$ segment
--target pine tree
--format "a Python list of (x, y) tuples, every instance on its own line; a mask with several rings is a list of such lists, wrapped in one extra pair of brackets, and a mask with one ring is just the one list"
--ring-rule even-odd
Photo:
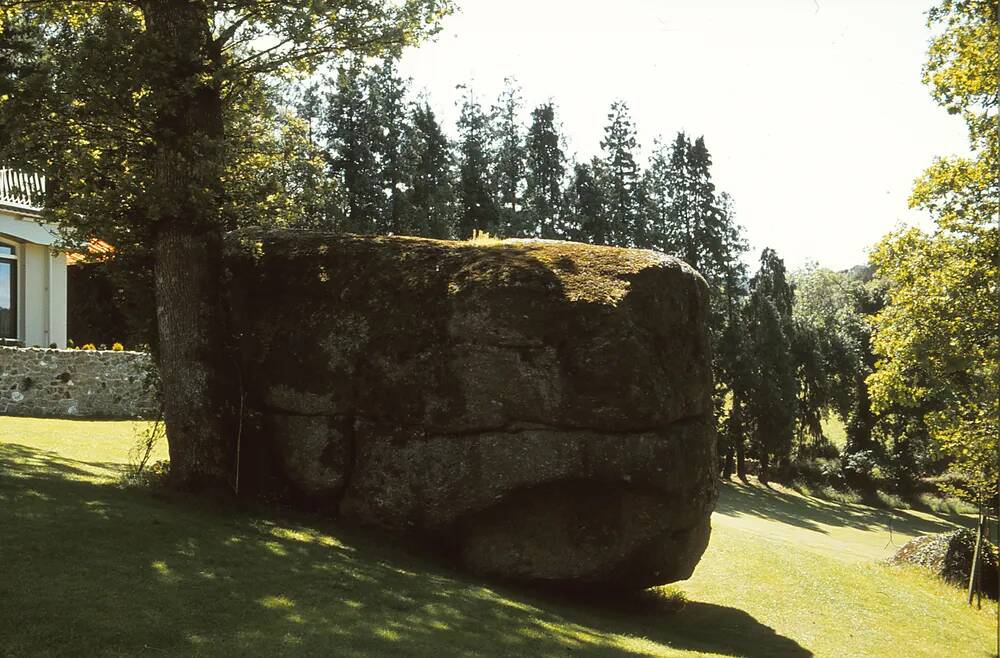
[(407, 203), (402, 230), (404, 234), (439, 238), (454, 237), (458, 210), (455, 195), (453, 176), (454, 165), (450, 145), (428, 103), (424, 101), (412, 109), (406, 135), (407, 175), (408, 180)]
[(564, 224), (562, 213), (563, 181), (566, 175), (566, 161), (555, 116), (555, 106), (551, 101), (534, 108), (531, 115), (532, 119), (527, 138), (527, 169), (525, 202), (530, 218), (529, 222), (531, 234), (544, 238), (569, 238), (571, 228)]
[(605, 194), (605, 187), (602, 180), (603, 176), (602, 163), (595, 157), (590, 163), (575, 164), (573, 168), (573, 176), (566, 195), (566, 214), (569, 219), (566, 223), (568, 236), (573, 240), (595, 244), (611, 244), (611, 231), (607, 210), (608, 204)]
[(461, 213), (458, 224), (458, 238), (469, 238), (476, 229), (498, 236), (501, 227), (498, 207), (491, 192), (490, 177), (490, 155), (489, 148), (492, 120), (483, 111), (471, 90), (466, 89), (458, 122), (460, 136), (459, 147), (459, 197), (461, 205)]
[(760, 460), (760, 480), (768, 482), (772, 465), (787, 463), (790, 456), (797, 414), (798, 383), (792, 353), (792, 309), (794, 294), (786, 279), (784, 263), (772, 249), (764, 249), (760, 259), (760, 268), (750, 282), (750, 294), (743, 318), (747, 334), (746, 350), (747, 376), (745, 391), (741, 391), (745, 400), (745, 419), (751, 431), (752, 442)]
[(655, 149), (651, 159), (647, 179), (650, 189), (650, 217), (654, 224), (650, 227), (651, 243), (665, 251), (679, 256), (713, 283), (724, 277), (727, 259), (726, 242), (729, 238), (726, 217), (722, 211), (711, 175), (711, 156), (701, 136), (692, 143), (684, 133), (680, 131), (668, 150), (662, 145)]
[(506, 237), (523, 237), (529, 232), (523, 206), (526, 169), (525, 141), (520, 120), (522, 102), (519, 88), (513, 79), (507, 78), (497, 103), (491, 110), (495, 118), (493, 140), (494, 163), (492, 171), (493, 194), (499, 205), (500, 223), (500, 234)]
[(328, 144), (332, 175), (339, 179), (344, 190), (346, 208), (343, 230), (359, 233), (375, 233), (380, 229), (379, 222), (385, 205), (380, 183), (381, 175), (375, 152), (377, 146), (374, 131), (377, 122), (367, 93), (364, 67), (360, 62), (355, 61), (338, 69), (335, 89), (328, 99), (326, 140)]
[(691, 144), (684, 132), (679, 132), (672, 143), (668, 157), (663, 167), (663, 182), (666, 186), (669, 203), (666, 223), (660, 231), (663, 243), (669, 252), (675, 254), (697, 269), (698, 251), (694, 241), (693, 218), (693, 203), (691, 197), (691, 175), (688, 159)]
[[(716, 377), (715, 404), (719, 420), (720, 452), (725, 455), (724, 477), (731, 477), (734, 467), (734, 458), (739, 458), (738, 471), (741, 478), (746, 479), (744, 456), (744, 403), (749, 386), (747, 369), (748, 361), (743, 357), (747, 347), (741, 313), (748, 292), (747, 269), (741, 258), (748, 248), (740, 227), (735, 221), (732, 201), (728, 194), (720, 193), (718, 203), (724, 227), (721, 274), (711, 290), (710, 311), (710, 333), (713, 349), (713, 366)], [(723, 413), (727, 397), (729, 401), (729, 414)]]
[(674, 241), (674, 236), (670, 229), (672, 197), (670, 159), (671, 154), (670, 147), (657, 138), (653, 146), (653, 151), (643, 177), (646, 196), (643, 211), (647, 228), (647, 242), (649, 247), (668, 254), (678, 254), (677, 245)]
[(635, 159), (635, 152), (638, 146), (636, 135), (627, 104), (623, 101), (613, 103), (608, 115), (608, 123), (601, 145), (603, 151), (602, 166), (609, 227), (606, 244), (622, 246), (632, 246), (636, 235), (641, 232), (639, 207), (637, 201), (637, 189), (640, 178), (639, 168)]
[(381, 234), (404, 234), (404, 216), (409, 214), (407, 207), (407, 196), (404, 189), (405, 170), (404, 153), (404, 137), (408, 115), (405, 98), (409, 81), (401, 78), (396, 69), (395, 60), (387, 58), (377, 66), (369, 70), (365, 80), (367, 90), (369, 111), (364, 115), (369, 123), (365, 131), (371, 137), (373, 154), (377, 163), (377, 182), (380, 206), (376, 224), (376, 231)]
[(690, 147), (687, 158), (689, 170), (689, 195), (692, 214), (691, 228), (696, 260), (692, 265), (710, 280), (717, 280), (721, 278), (725, 260), (724, 245), (726, 238), (726, 229), (711, 175), (711, 157), (702, 137), (698, 137)]

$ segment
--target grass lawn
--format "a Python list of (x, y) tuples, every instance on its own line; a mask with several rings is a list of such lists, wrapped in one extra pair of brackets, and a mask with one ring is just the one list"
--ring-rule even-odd
[(312, 516), (238, 503), (213, 503), (174, 494), (116, 487), (115, 475), (133, 442), (134, 424), (0, 418), (0, 656), (275, 655), (540, 655), (907, 656), (949, 657), (994, 655), (996, 608), (992, 602), (980, 612), (963, 605), (963, 592), (918, 571), (887, 567), (878, 563), (911, 536), (951, 528), (967, 519), (832, 503), (782, 490), (726, 484), (716, 513), (711, 544), (693, 578), (674, 587), (616, 600), (547, 595), (481, 582), (367, 534)]

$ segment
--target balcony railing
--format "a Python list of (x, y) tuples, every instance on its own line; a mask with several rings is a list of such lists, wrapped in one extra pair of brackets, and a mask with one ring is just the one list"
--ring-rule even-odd
[(33, 210), (39, 210), (45, 190), (45, 177), (12, 169), (0, 168), (0, 205), (4, 205)]

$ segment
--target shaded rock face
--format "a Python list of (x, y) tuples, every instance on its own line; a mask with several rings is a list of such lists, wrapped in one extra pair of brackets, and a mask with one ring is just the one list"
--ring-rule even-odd
[(511, 241), (490, 245), (403, 238), (371, 238), (314, 232), (282, 231), (232, 233), (226, 246), (231, 277), (227, 287), (248, 405), (258, 420), (244, 447), (261, 466), (244, 480), (280, 482), (298, 498), (355, 521), (435, 541), (476, 572), (508, 579), (610, 588), (640, 588), (688, 578), (707, 545), (717, 490), (709, 344), (706, 331), (707, 289), (701, 277), (679, 261), (653, 252), (540, 241)]

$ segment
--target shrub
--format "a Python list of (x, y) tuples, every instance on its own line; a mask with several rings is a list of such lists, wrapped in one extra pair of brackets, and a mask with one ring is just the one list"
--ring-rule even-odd
[(84, 350), (92, 351), (97, 349), (95, 345), (92, 343), (86, 343), (80, 348)]
[(112, 351), (124, 351), (124, 347), (122, 343), (119, 342), (115, 342), (111, 347)]
[(163, 482), (169, 474), (169, 462), (160, 461), (150, 464), (150, 458), (156, 445), (165, 438), (165, 427), (162, 421), (158, 420), (137, 432), (135, 444), (129, 452), (129, 461), (121, 476), (121, 484), (125, 486), (140, 486), (147, 487), (157, 485)]

